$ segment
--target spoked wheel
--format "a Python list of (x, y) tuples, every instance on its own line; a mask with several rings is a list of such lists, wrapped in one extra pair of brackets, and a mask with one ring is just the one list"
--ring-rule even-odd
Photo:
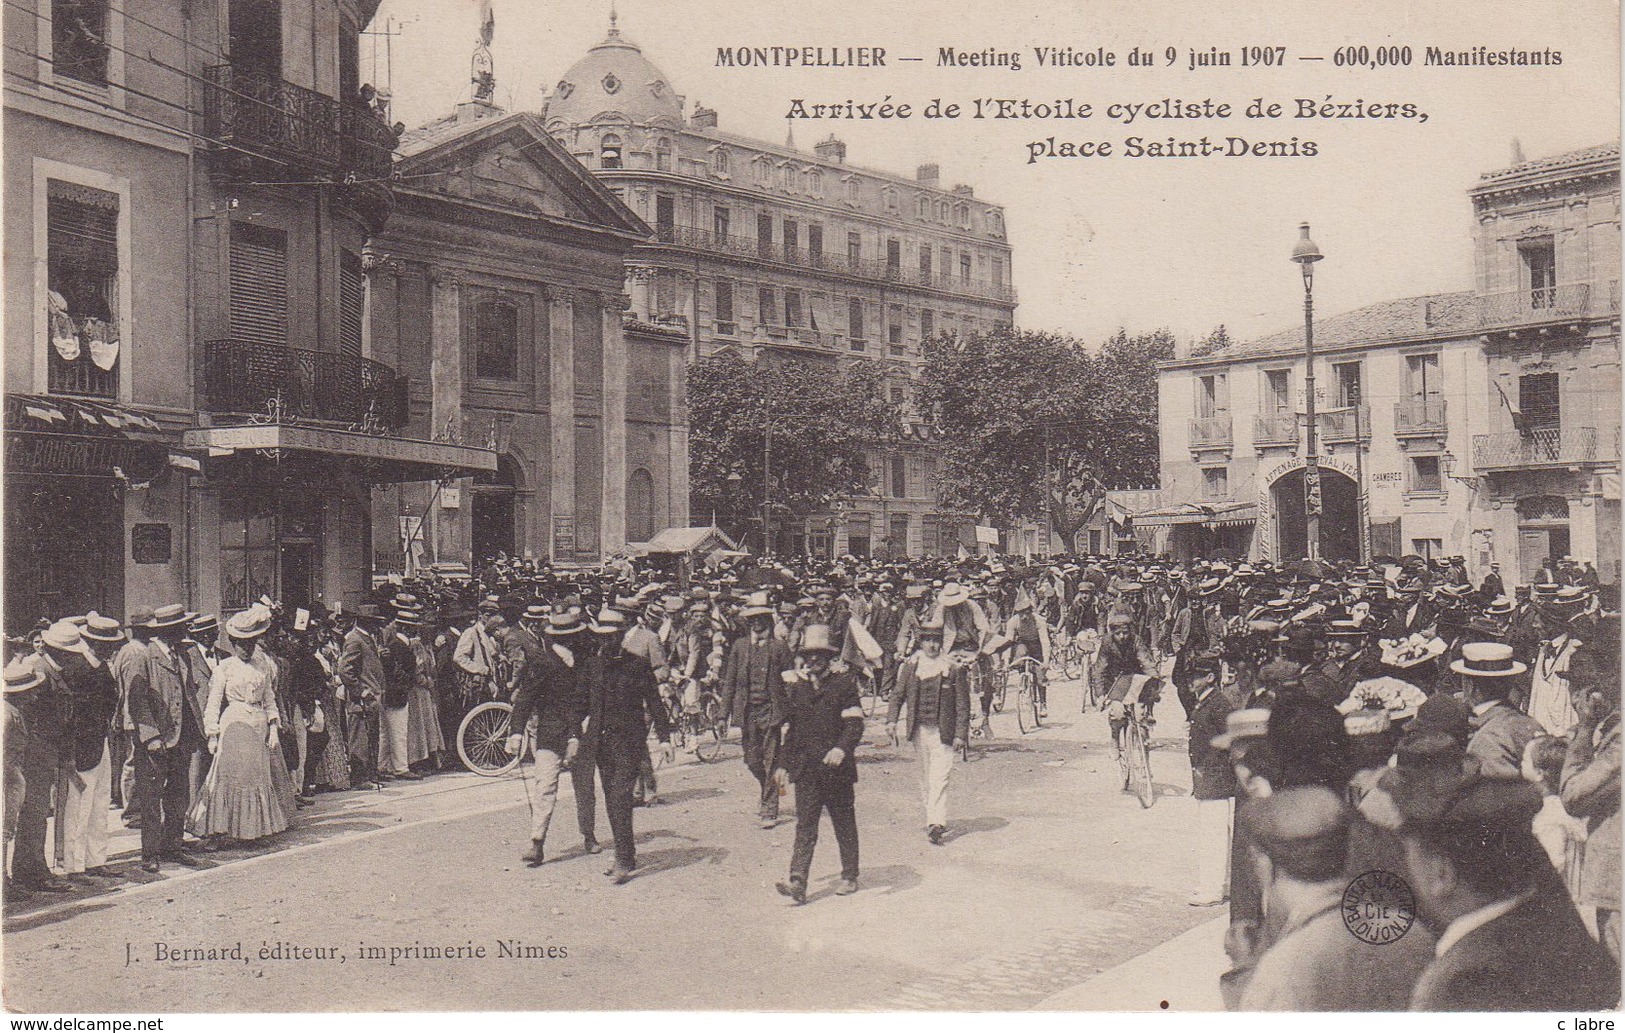
[(1017, 709), (1018, 723), (1022, 734), (1027, 734), (1038, 729), (1034, 680), (1030, 674), (1024, 673), (1020, 677), (1017, 695)]
[(1005, 705), (1008, 686), (1008, 677), (998, 677), (994, 683), (994, 691), (991, 702), (992, 711), (1002, 713)]
[(669, 696), (665, 700), (669, 725), (671, 729), (670, 742), (674, 749), (682, 750), (686, 744), (686, 719), (680, 702), (676, 696)]
[(1130, 738), (1127, 726), (1115, 735), (1116, 757), (1121, 785), (1121, 790), (1125, 792), (1129, 791), (1131, 786), (1131, 775), (1128, 757), (1130, 748)]
[(456, 747), (460, 759), (469, 771), (484, 777), (496, 777), (510, 771), (518, 764), (519, 756), (508, 751), (506, 743), (510, 733), (511, 705), (502, 701), (487, 701), (473, 708), (463, 719), (458, 728)]
[(707, 698), (703, 712), (700, 716), (700, 727), (697, 733), (696, 752), (700, 760), (708, 763), (715, 760), (720, 756), (721, 748), (727, 732), (727, 721), (719, 701), (714, 698)]
[(1143, 808), (1148, 808), (1155, 803), (1155, 790), (1150, 768), (1149, 745), (1144, 732), (1136, 722), (1131, 722), (1129, 729), (1129, 737), (1127, 753), (1131, 787)]
[(860, 703), (865, 717), (873, 716), (878, 708), (879, 697), (878, 680), (872, 676), (863, 679), (864, 684), (860, 693)]

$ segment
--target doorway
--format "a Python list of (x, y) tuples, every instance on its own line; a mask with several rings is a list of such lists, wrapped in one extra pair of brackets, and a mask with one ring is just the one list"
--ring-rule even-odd
[[(1320, 558), (1332, 563), (1359, 559), (1360, 545), (1358, 491), (1353, 479), (1337, 470), (1321, 466), (1322, 512), (1320, 518)], [(1285, 474), (1272, 485), (1271, 492), (1277, 526), (1277, 560), (1282, 561), (1304, 558), (1309, 554), (1304, 488), (1304, 470), (1298, 469)]]
[(517, 501), (520, 477), (517, 464), (507, 455), (499, 457), (497, 471), (477, 474), (472, 485), (471, 543), (472, 559), (476, 569), (484, 567), (499, 554), (512, 557), (518, 554), (517, 515)]
[(1571, 553), (1568, 500), (1560, 496), (1549, 495), (1528, 497), (1518, 501), (1517, 510), (1519, 521), (1519, 570), (1521, 583), (1532, 584), (1541, 580), (1540, 571), (1549, 561), (1554, 571), (1558, 560)]

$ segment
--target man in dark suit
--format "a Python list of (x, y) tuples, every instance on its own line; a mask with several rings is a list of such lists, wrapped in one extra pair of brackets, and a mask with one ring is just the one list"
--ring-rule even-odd
[(1510, 778), (1520, 777), (1524, 750), (1529, 742), (1544, 733), (1538, 722), (1510, 704), (1509, 697), (1518, 677), (1528, 670), (1524, 664), (1514, 660), (1512, 646), (1497, 643), (1474, 642), (1462, 645), (1462, 657), (1449, 665), (1452, 671), (1464, 677), (1464, 703), (1471, 709), (1473, 733), (1468, 745), (1468, 754), (1477, 758), (1483, 774)]
[(733, 642), (724, 670), (722, 682), (722, 706), (732, 725), (741, 728), (744, 762), (759, 784), (758, 820), (762, 828), (774, 828), (778, 819), (778, 788), (772, 777), (778, 766), (786, 693), (783, 675), (794, 663), (788, 647), (773, 634), (773, 612), (764, 595), (751, 601), (739, 614), (749, 630)]
[(777, 890), (799, 905), (806, 902), (808, 878), (822, 814), (828, 809), (841, 855), (842, 877), (835, 894), (847, 895), (858, 891), (859, 847), (855, 807), (855, 785), (858, 775), (853, 754), (863, 734), (864, 724), (857, 680), (849, 671), (833, 672), (830, 665), (841, 650), (829, 625), (811, 624), (804, 628), (797, 653), (802, 665), (789, 687), (786, 712), (787, 728), (777, 778), (778, 783), (794, 782), (796, 789), (797, 826), (788, 881), (777, 882)]
[(1192, 771), (1192, 796), (1197, 802), (1197, 839), (1198, 861), (1197, 884), (1187, 903), (1204, 908), (1227, 900), (1233, 801), (1237, 787), (1228, 750), (1213, 746), (1213, 740), (1225, 732), (1229, 715), (1243, 704), (1235, 687), (1220, 685), (1220, 661), (1211, 655), (1194, 658), (1187, 667), (1188, 690), (1192, 701), (1187, 717), (1190, 725), (1189, 755)]
[(24, 703), (24, 714), (29, 734), (22, 762), (26, 785), (15, 834), (10, 871), (12, 883), (25, 891), (67, 892), (73, 887), (51, 873), (45, 850), (46, 828), (51, 812), (53, 790), (64, 767), (72, 768), (74, 755), (71, 720), (71, 682), (80, 681), (88, 667), (87, 650), (78, 627), (64, 620), (51, 625), (42, 632), (42, 650), (34, 662), (46, 680), (34, 689)]
[(189, 621), (195, 616), (178, 603), (157, 608), (145, 626), (151, 633), (144, 664), (131, 684), (128, 705), (135, 732), (137, 768), (136, 789), (142, 806), (142, 869), (155, 874), (164, 859), (189, 867), (200, 867), (202, 863), (182, 850), (184, 819), (190, 803), (190, 772), (195, 751), (204, 748), (203, 721), (187, 664), (179, 651)]
[(338, 667), (339, 680), (344, 692), (348, 726), (347, 751), (353, 779), (357, 784), (377, 786), (381, 704), (385, 686), (385, 676), (375, 635), (383, 620), (380, 608), (373, 604), (363, 604), (357, 609), (353, 625), (345, 632)]
[[(581, 662), (586, 699), (586, 718), (581, 749), (572, 768), (572, 780), (576, 783), (578, 815), (582, 807), (582, 785), (586, 786), (588, 814), (596, 807), (591, 799), (592, 769), (584, 758), (592, 756), (602, 785), (615, 848), (615, 863), (606, 873), (618, 886), (630, 880), (636, 866), (633, 818), (633, 788), (643, 762), (648, 759), (646, 722), (653, 721), (668, 762), (675, 757), (670, 741), (671, 728), (649, 661), (624, 649), (627, 620), (619, 611), (602, 610), (592, 628), (599, 654)], [(583, 836), (590, 836), (590, 826), (585, 826)]]
[(1412, 779), (1390, 791), (1399, 816), (1407, 880), (1416, 897), (1418, 917), (1438, 936), (1434, 960), (1423, 973), (1411, 997), (1412, 1011), (1598, 1011), (1612, 1008), (1620, 998), (1621, 976), (1617, 963), (1589, 934), (1530, 827), (1542, 804), (1541, 791), (1529, 782), (1474, 774), (1443, 783)]
[[(544, 862), (543, 846), (556, 801), (560, 772), (576, 759), (586, 707), (577, 683), (577, 652), (585, 648), (581, 641), (586, 628), (572, 611), (548, 614), (545, 607), (532, 606), (505, 639), (504, 649), (515, 684), (507, 750), (523, 758), (527, 727), (534, 717), (536, 726), (530, 738), (533, 756), (529, 777), (520, 766), (532, 814), (531, 844), (521, 859), (533, 867)], [(538, 636), (537, 627), (545, 623), (545, 630)]]

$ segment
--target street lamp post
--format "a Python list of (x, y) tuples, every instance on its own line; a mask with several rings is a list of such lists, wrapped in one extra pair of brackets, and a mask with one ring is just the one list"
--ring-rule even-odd
[(1301, 265), (1304, 293), (1306, 374), (1305, 379), (1307, 430), (1304, 475), (1307, 549), (1309, 558), (1318, 559), (1320, 555), (1320, 519), (1322, 507), (1317, 428), (1313, 328), (1313, 302), (1312, 289), (1314, 264), (1324, 257), (1310, 237), (1310, 225), (1306, 222), (1300, 225), (1300, 238), (1293, 250), (1291, 259)]

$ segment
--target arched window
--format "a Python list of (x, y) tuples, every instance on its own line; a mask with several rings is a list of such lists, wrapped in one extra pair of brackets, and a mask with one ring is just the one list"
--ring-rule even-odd
[(855, 204), (860, 200), (860, 186), (859, 181), (854, 177), (846, 179), (846, 196), (848, 201)]
[(600, 167), (604, 169), (618, 169), (622, 167), (622, 141), (617, 134), (610, 133), (604, 135), (601, 140), (600, 159)]
[(822, 197), (824, 189), (823, 175), (821, 171), (816, 169), (809, 171), (807, 177), (807, 193), (814, 197)]
[(764, 187), (771, 184), (772, 172), (771, 159), (763, 155), (754, 159), (755, 179), (757, 184)]
[(955, 206), (955, 220), (961, 228), (968, 230), (971, 226), (969, 206), (962, 201)]
[(714, 172), (720, 175), (725, 175), (729, 174), (730, 168), (730, 161), (729, 154), (726, 148), (718, 147), (713, 153), (712, 163)]
[(930, 218), (931, 208), (931, 201), (926, 195), (921, 195), (917, 198), (916, 211), (917, 217), (921, 219), (926, 219)]
[(666, 138), (659, 138), (656, 143), (655, 150), (655, 166), (657, 170), (670, 171), (672, 166), (672, 149), (670, 140)]
[(627, 518), (626, 533), (629, 542), (647, 542), (657, 534), (656, 522), (654, 481), (650, 471), (640, 467), (631, 472), (628, 483), (626, 507)]
[(882, 189), (882, 198), (884, 206), (888, 211), (896, 211), (899, 206), (898, 195), (896, 190), (889, 186)]

